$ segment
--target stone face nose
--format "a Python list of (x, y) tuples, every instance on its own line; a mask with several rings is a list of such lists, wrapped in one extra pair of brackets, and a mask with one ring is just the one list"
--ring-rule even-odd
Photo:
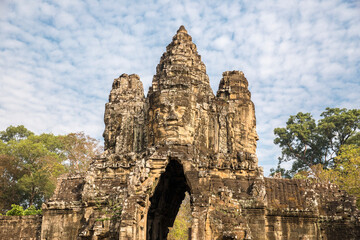
[(178, 119), (178, 117), (176, 113), (175, 112), (174, 108), (172, 106), (169, 113), (169, 114), (166, 120), (169, 121), (177, 121)]

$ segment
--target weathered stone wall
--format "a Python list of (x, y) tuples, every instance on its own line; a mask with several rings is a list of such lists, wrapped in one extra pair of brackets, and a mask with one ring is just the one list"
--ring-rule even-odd
[(360, 231), (359, 212), (355, 204), (355, 199), (342, 190), (337, 186), (332, 184), (314, 184), (309, 181), (292, 179), (283, 179), (265, 178), (265, 183), (267, 200), (266, 225), (267, 229), (266, 232), (268, 239), (357, 239), (360, 235)]
[(51, 211), (47, 210), (43, 211), (43, 221), (41, 227), (41, 239), (50, 239), (55, 240), (70, 239), (68, 240), (74, 239), (78, 239), (79, 235), (84, 234), (80, 231), (82, 226), (83, 210), (77, 206), (69, 205), (64, 203), (64, 206), (52, 206)]
[(52, 239), (56, 240), (65, 239), (77, 239), (77, 237), (81, 228), (81, 223), (84, 211), (82, 201), (82, 192), (84, 184), (84, 176), (77, 175), (75, 176), (63, 176), (59, 178), (54, 194), (47, 204), (43, 204), (43, 218), (41, 230), (41, 239)]
[(316, 217), (292, 216), (283, 216), (275, 215), (277, 216), (267, 215), (266, 218), (266, 239), (270, 240), (291, 239), (305, 239), (309, 240), (324, 239), (323, 236), (319, 230), (317, 218)]
[(39, 240), (41, 232), (41, 223), (42, 217), (38, 215), (34, 215), (30, 216), (0, 216), (0, 239), (7, 240), (17, 240), (21, 239), (26, 240)]

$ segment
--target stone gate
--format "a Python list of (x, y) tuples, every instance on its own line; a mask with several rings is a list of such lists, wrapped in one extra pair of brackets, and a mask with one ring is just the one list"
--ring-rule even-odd
[(85, 176), (67, 176), (59, 180), (54, 196), (44, 205), (41, 232), (41, 239), (115, 239), (164, 240), (173, 223), (186, 192), (190, 194), (192, 218), (191, 240), (249, 239), (360, 239), (359, 213), (356, 208), (354, 199), (334, 185), (316, 185), (306, 181), (264, 178), (262, 168), (258, 166), (256, 151), (257, 140), (255, 110), (248, 87), (248, 82), (243, 73), (238, 71), (224, 71), (216, 96), (211, 89), (205, 67), (190, 36), (182, 25), (161, 58), (146, 98), (139, 76), (123, 74), (114, 80), (108, 103), (105, 108), (104, 154), (93, 162)]

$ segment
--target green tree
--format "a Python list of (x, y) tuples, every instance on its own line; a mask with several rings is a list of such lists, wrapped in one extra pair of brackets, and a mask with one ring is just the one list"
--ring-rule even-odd
[(187, 192), (181, 205), (173, 226), (169, 231), (167, 239), (172, 240), (187, 240), (188, 238), (188, 233), (190, 226), (191, 228), (192, 221), (192, 217), (190, 205), (190, 196)]
[(23, 207), (15, 204), (12, 204), (11, 206), (12, 208), (8, 211), (6, 212), (6, 216), (22, 216), (24, 215), (24, 211)]
[[(277, 172), (283, 172), (284, 176), (290, 177), (300, 171), (305, 171), (310, 169), (314, 165), (321, 164), (325, 169), (334, 167), (334, 161), (339, 152), (341, 146), (348, 141), (358, 141), (358, 132), (360, 128), (360, 110), (356, 109), (351, 110), (335, 108), (328, 108), (319, 116), (323, 117), (316, 123), (310, 113), (302, 113), (300, 112), (296, 115), (290, 117), (286, 124), (286, 128), (278, 128), (274, 129), (275, 138), (274, 143), (280, 146), (283, 155), (279, 159), (279, 164), (277, 170), (271, 169), (272, 173)], [(281, 169), (281, 163), (289, 161), (293, 161), (291, 170), (285, 171)]]
[[(3, 172), (5, 175), (2, 179), (4, 185), (14, 186), (13, 191), (17, 191), (19, 195), (16, 203), (26, 206), (30, 206), (34, 204), (40, 208), (42, 202), (50, 197), (55, 187), (56, 179), (59, 175), (65, 172), (65, 168), (62, 164), (62, 159), (58, 154), (61, 150), (62, 143), (57, 137), (52, 134), (43, 134), (39, 135), (31, 134), (26, 137), (18, 138), (18, 134), (12, 134), (15, 138), (8, 137), (3, 143), (0, 152), (4, 161), (4, 168)], [(10, 171), (15, 173), (5, 179), (6, 174)], [(7, 204), (15, 203), (13, 202), (8, 202)]]
[(23, 125), (15, 126), (10, 125), (5, 131), (0, 131), (0, 139), (4, 142), (8, 142), (11, 140), (20, 141), (18, 140), (24, 139), (32, 135), (34, 135), (34, 133), (25, 128)]
[(28, 208), (25, 210), (22, 208), (24, 207), (14, 204), (11, 205), (12, 208), (8, 211), (6, 212), (6, 216), (18, 216), (35, 215), (40, 215), (42, 214), (42, 210), (40, 209), (36, 209), (33, 205)]
[(22, 198), (22, 193), (17, 183), (19, 179), (23, 174), (23, 171), (20, 166), (20, 162), (17, 158), (7, 155), (1, 154), (0, 157), (0, 210), (4, 209), (2, 213), (5, 213), (5, 210), (9, 209), (12, 203), (20, 203)]
[(352, 144), (344, 144), (340, 149), (338, 156), (334, 159), (334, 168), (330, 169), (326, 169), (320, 164), (311, 166), (310, 170), (306, 171), (304, 170), (300, 171), (294, 175), (294, 179), (307, 179), (314, 182), (323, 183), (333, 183), (337, 185), (348, 193), (356, 197), (357, 199), (357, 205), (360, 209), (360, 146)]
[(352, 144), (360, 147), (360, 132), (357, 132), (356, 134), (349, 138), (346, 142), (346, 144)]
[(96, 156), (100, 154), (104, 150), (99, 146), (99, 141), (89, 136), (84, 134), (82, 131), (78, 133), (71, 133), (67, 135), (60, 137), (62, 142), (64, 147), (63, 146), (64, 153), (66, 160), (65, 164), (68, 169), (69, 173), (83, 173), (87, 171), (92, 160)]
[(352, 144), (342, 146), (338, 155), (335, 160), (335, 166), (333, 169), (325, 170), (326, 173), (325, 178), (330, 180), (330, 182), (337, 184), (340, 188), (344, 190), (348, 193), (352, 195), (357, 197), (357, 205), (360, 209), (360, 147)]
[(25, 216), (30, 215), (40, 215), (42, 214), (42, 210), (40, 209), (36, 209), (34, 205), (30, 206), (23, 212), (24, 217)]
[(34, 205), (39, 208), (43, 202), (52, 195), (56, 185), (57, 177), (62, 174), (67, 172), (74, 173), (80, 173), (86, 170), (93, 157), (101, 152), (98, 141), (82, 133), (71, 133), (67, 135), (61, 135), (57, 136), (45, 133), (37, 135), (28, 130), (24, 126), (10, 127), (0, 133), (0, 209), (3, 213), (10, 209), (10, 205), (14, 203), (25, 207)]

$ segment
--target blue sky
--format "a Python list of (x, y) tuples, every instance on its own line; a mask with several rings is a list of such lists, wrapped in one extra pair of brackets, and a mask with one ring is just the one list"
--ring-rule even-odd
[(124, 73), (135, 73), (139, 75), (147, 92), (162, 54), (180, 25), (184, 25), (192, 37), (206, 66), (213, 91), (216, 92), (223, 72), (229, 70), (242, 70), (248, 79), (253, 101), (256, 108), (257, 128), (259, 136), (258, 149), (259, 164), (264, 167), (265, 175), (269, 174), (269, 169), (276, 166), (280, 150), (273, 143), (273, 128), (285, 125), (287, 118), (299, 112), (311, 112), (316, 119), (326, 107), (360, 108), (360, 1), (321, 0), (294, 1), (290, 0), (228, 1), (98, 1), (64, 0), (58, 1), (24, 0), (11, 1), (1, 0), (0, 8), (0, 130), (8, 126), (22, 124), (32, 131), (59, 134), (82, 131), (98, 139), (102, 139), (104, 106), (107, 101), (113, 79)]

